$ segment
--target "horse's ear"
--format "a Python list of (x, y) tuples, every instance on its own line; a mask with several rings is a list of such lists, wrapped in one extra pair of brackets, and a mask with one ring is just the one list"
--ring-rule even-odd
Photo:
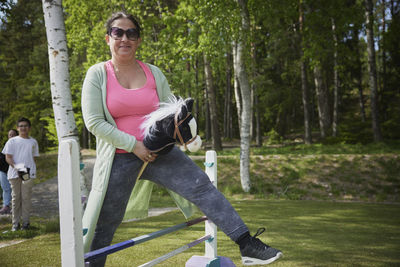
[(189, 112), (191, 112), (193, 108), (193, 106), (194, 100), (192, 98), (188, 98), (186, 99), (185, 100), (185, 104)]

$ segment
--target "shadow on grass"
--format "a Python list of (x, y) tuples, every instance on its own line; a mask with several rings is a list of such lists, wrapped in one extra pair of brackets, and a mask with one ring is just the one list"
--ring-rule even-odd
[[(266, 200), (232, 200), (233, 205), (246, 223), (253, 235), (259, 227), (266, 227), (267, 231), (259, 237), (266, 243), (283, 251), (284, 257), (275, 263), (274, 266), (398, 266), (400, 262), (400, 205), (310, 201)], [(167, 235), (113, 254), (108, 257), (107, 266), (137, 266), (186, 244), (204, 235), (204, 224), (200, 224)], [(56, 232), (38, 236), (18, 244), (0, 249), (1, 266), (60, 266), (59, 236)], [(119, 227), (114, 238), (113, 244), (184, 222), (184, 217), (177, 210), (157, 217), (153, 217), (140, 221), (124, 223)], [(218, 237), (218, 254), (232, 259), (237, 266), (241, 266), (238, 247), (224, 234), (219, 230)], [(200, 244), (164, 262), (157, 266), (184, 266), (186, 261), (193, 255), (204, 255), (204, 245)]]

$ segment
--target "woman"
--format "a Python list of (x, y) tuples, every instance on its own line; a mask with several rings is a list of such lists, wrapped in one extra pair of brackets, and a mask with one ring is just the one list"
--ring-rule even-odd
[[(12, 200), (11, 191), (11, 186), (8, 180), (7, 175), (9, 165), (6, 161), (5, 155), (1, 153), (0, 154), (0, 185), (2, 189), (3, 193), (2, 192), (3, 200), (3, 206), (0, 212), (1, 215), (7, 214), (11, 214), (11, 198)], [(8, 133), (8, 139), (9, 139), (18, 135), (18, 131), (14, 129), (10, 129)]]
[[(85, 251), (98, 249), (110, 245), (115, 231), (124, 218), (135, 216), (147, 207), (149, 194), (152, 185), (149, 181), (162, 185), (193, 203), (226, 234), (239, 245), (243, 261), (248, 265), (256, 263), (266, 264), (278, 259), (283, 253), (266, 245), (257, 238), (250, 235), (247, 227), (225, 197), (213, 186), (204, 172), (176, 147), (166, 155), (157, 155), (150, 152), (142, 143), (143, 135), (139, 127), (145, 116), (156, 109), (160, 102), (167, 101), (171, 93), (166, 78), (157, 67), (142, 62), (136, 59), (136, 52), (141, 43), (140, 26), (133, 16), (122, 12), (117, 12), (106, 23), (107, 33), (105, 38), (111, 52), (111, 60), (92, 66), (88, 71), (82, 88), (82, 108), (84, 120), (87, 127), (97, 138), (97, 157), (94, 171), (92, 187), (83, 219)], [(186, 216), (190, 215), (191, 207), (180, 198), (173, 194), (174, 199)], [(135, 181), (143, 162), (150, 162), (136, 186)], [(104, 266), (106, 258), (104, 257), (91, 262), (89, 266)]]

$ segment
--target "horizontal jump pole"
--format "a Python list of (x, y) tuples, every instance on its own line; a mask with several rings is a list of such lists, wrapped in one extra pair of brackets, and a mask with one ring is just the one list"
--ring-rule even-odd
[(212, 238), (211, 235), (207, 235), (205, 236), (200, 238), (179, 248), (168, 253), (153, 260), (139, 266), (140, 267), (150, 267), (155, 265), (172, 257), (197, 245)]
[(150, 240), (164, 235), (199, 223), (207, 220), (207, 216), (203, 216), (174, 226), (167, 228), (148, 234), (144, 235), (125, 241), (106, 247), (86, 253), (84, 256), (85, 262), (89, 262), (97, 258), (108, 255), (129, 247), (143, 243)]

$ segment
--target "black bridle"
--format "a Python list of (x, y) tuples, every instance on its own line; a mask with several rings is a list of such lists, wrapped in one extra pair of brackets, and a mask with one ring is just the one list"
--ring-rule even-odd
[[(174, 117), (174, 126), (175, 126), (173, 138), (175, 141), (178, 136), (180, 144), (186, 148), (184, 149), (187, 149), (187, 145), (191, 143), (196, 139), (198, 135), (197, 134), (191, 139), (186, 142), (185, 143), (179, 129), (179, 126), (183, 123), (189, 118), (191, 117), (191, 113), (189, 111), (188, 113), (182, 120), (178, 121), (179, 112), (177, 112)], [(151, 150), (151, 152), (156, 153), (157, 153), (162, 150), (168, 146), (175, 144), (177, 141), (173, 142), (171, 142), (156, 150)]]
[(191, 114), (189, 111), (187, 114), (182, 120), (178, 121), (179, 112), (178, 114), (178, 111), (175, 115), (174, 120), (175, 128), (173, 137), (175, 140), (177, 136), (182, 146), (184, 146), (186, 150), (187, 149), (187, 145), (191, 143), (197, 138), (197, 134), (191, 139), (186, 142), (185, 143), (180, 132), (179, 127), (182, 123), (186, 121), (191, 115)]

